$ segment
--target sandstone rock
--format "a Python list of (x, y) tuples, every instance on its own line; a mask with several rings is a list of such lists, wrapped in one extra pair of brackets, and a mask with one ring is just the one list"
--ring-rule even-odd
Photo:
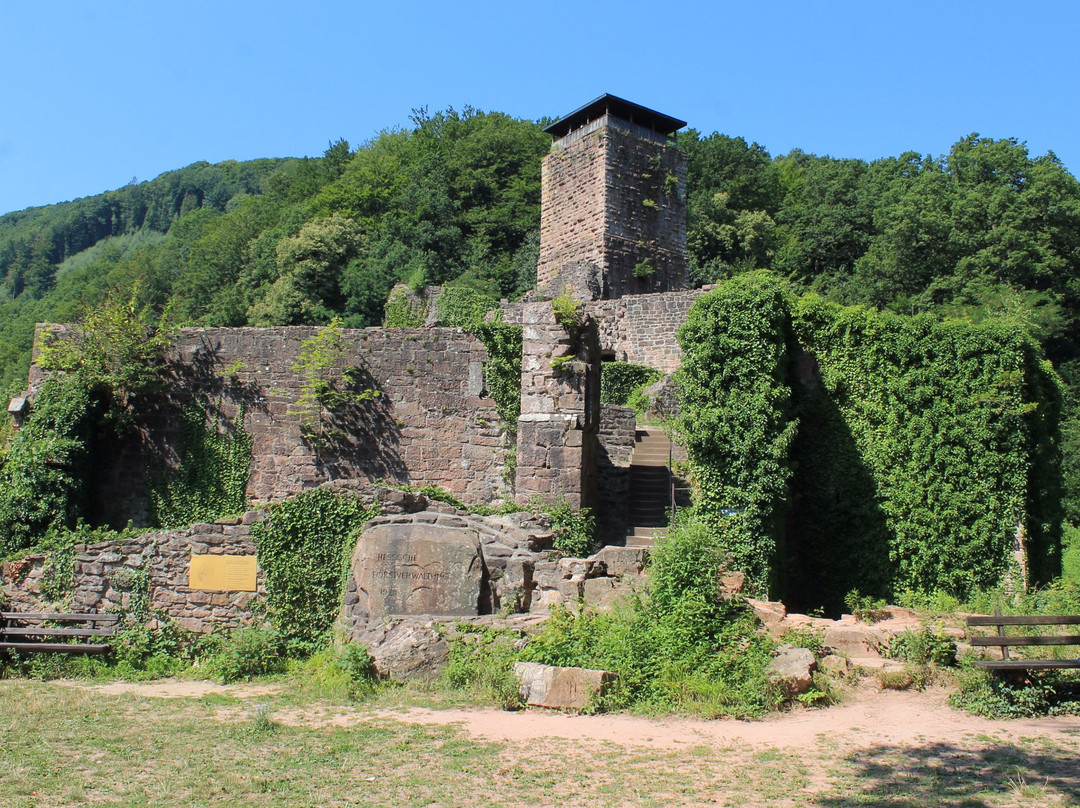
[(514, 674), (519, 679), (522, 700), (531, 705), (557, 709), (582, 710), (589, 706), (596, 698), (605, 694), (618, 678), (615, 674), (605, 671), (571, 667), (557, 667), (528, 662), (517, 662), (514, 666)]
[(828, 673), (835, 675), (839, 675), (844, 673), (850, 669), (851, 663), (844, 657), (834, 654), (828, 654), (821, 659), (818, 663), (820, 668)]
[(407, 524), (378, 524), (364, 532), (355, 550), (351, 566), (351, 574), (356, 586), (359, 601), (352, 607), (354, 616), (361, 618), (379, 618), (391, 615), (429, 615), (466, 616), (479, 614), (485, 572), (477, 535), (473, 530), (443, 527), (425, 523)]
[(371, 621), (352, 633), (351, 640), (365, 646), (372, 658), (375, 669), (379, 674), (397, 682), (404, 682), (411, 679), (432, 680), (449, 655), (449, 645), (432, 623), (427, 621), (391, 620), (387, 621)]
[(771, 661), (768, 667), (769, 675), (773, 680), (778, 682), (786, 698), (791, 698), (807, 691), (813, 684), (812, 673), (816, 666), (815, 660), (812, 652), (807, 649), (785, 645), (777, 649), (776, 655)]
[(595, 577), (592, 571), (602, 563), (608, 576), (617, 577), (625, 575), (640, 575), (644, 568), (648, 555), (648, 548), (631, 548), (615, 546), (606, 546), (588, 559), (592, 566), (587, 574), (590, 577)]
[(742, 593), (745, 587), (746, 577), (744, 573), (735, 571), (721, 577), (719, 589), (721, 598), (729, 599)]
[(787, 611), (785, 606), (779, 602), (762, 601), (754, 599), (748, 598), (747, 603), (754, 612), (756, 617), (767, 627), (780, 622), (787, 616)]
[(879, 655), (879, 649), (884, 639), (884, 634), (879, 628), (870, 625), (837, 623), (826, 627), (823, 639), (824, 644), (833, 650), (842, 652), (854, 657), (875, 656)]

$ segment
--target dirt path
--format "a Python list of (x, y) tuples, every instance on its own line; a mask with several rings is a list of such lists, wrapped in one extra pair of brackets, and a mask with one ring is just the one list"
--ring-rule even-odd
[[(621, 715), (579, 716), (532, 709), (513, 713), (489, 708), (439, 710), (415, 707), (398, 710), (324, 706), (313, 710), (287, 709), (275, 712), (275, 718), (289, 724), (348, 726), (376, 718), (425, 725), (458, 725), (473, 738), (517, 742), (546, 738), (607, 742), (626, 746), (668, 749), (744, 744), (757, 749), (782, 748), (809, 750), (828, 746), (843, 749), (877, 746), (965, 745), (975, 741), (1017, 742), (1034, 737), (1080, 747), (1080, 716), (994, 722), (949, 708), (948, 691), (935, 687), (923, 692), (878, 690), (870, 685), (851, 692), (844, 704), (822, 709), (800, 709), (758, 721), (704, 720), (681, 718), (656, 718)], [(171, 698), (197, 698), (213, 693), (244, 699), (274, 694), (277, 686), (223, 685), (200, 681), (166, 680), (149, 683), (74, 684), (97, 692)]]
[(668, 749), (706, 745), (747, 744), (756, 748), (812, 749), (827, 745), (850, 747), (958, 744), (978, 738), (1010, 742), (1034, 736), (1075, 744), (1080, 742), (1080, 716), (1010, 721), (995, 721), (966, 714), (948, 707), (946, 690), (938, 689), (904, 692), (861, 689), (842, 705), (775, 715), (761, 721), (705, 720), (622, 716), (573, 716), (530, 710), (516, 713), (489, 709), (440, 711), (416, 708), (401, 713), (384, 711), (379, 715), (403, 722), (425, 724), (459, 724), (471, 737), (495, 740), (522, 741), (544, 737), (602, 741), (631, 746), (645, 746)]

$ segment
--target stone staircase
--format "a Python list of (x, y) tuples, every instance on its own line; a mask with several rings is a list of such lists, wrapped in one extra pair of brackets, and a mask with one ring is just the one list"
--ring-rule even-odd
[(671, 477), (668, 467), (671, 445), (664, 431), (658, 427), (639, 427), (636, 432), (636, 443), (630, 466), (630, 498), (626, 547), (651, 547), (655, 537), (662, 534), (669, 518)]

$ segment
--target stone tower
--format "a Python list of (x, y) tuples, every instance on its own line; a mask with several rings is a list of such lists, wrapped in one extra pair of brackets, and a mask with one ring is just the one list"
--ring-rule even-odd
[[(516, 493), (519, 501), (567, 502), (574, 507), (595, 507), (597, 500), (600, 405), (600, 348), (597, 328), (583, 304), (593, 300), (684, 288), (686, 273), (686, 167), (684, 155), (671, 145), (670, 136), (686, 123), (607, 94), (547, 127), (555, 140), (542, 168), (541, 237), (536, 296), (523, 305), (522, 392), (517, 444)], [(556, 314), (550, 298), (565, 294), (579, 304), (577, 315)]]
[(556, 139), (542, 166), (542, 198), (538, 290), (553, 293), (566, 290), (579, 300), (622, 297), (631, 294), (670, 291), (686, 287), (686, 163), (684, 155), (672, 145), (672, 135), (686, 123), (611, 95), (604, 95), (550, 125), (546, 130)]

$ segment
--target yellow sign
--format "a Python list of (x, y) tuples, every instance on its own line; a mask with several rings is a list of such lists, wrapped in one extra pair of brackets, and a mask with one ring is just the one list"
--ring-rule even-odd
[(197, 590), (256, 591), (256, 557), (251, 555), (192, 555), (189, 573), (189, 588)]

